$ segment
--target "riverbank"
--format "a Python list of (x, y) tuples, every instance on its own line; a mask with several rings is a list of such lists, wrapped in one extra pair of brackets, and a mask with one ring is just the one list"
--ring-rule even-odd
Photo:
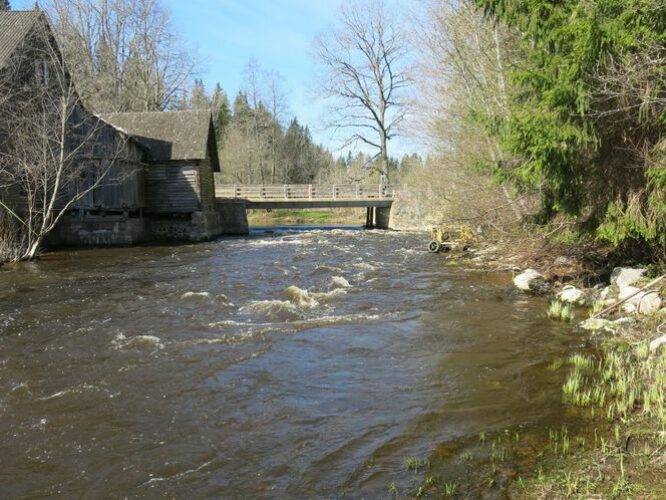
[[(666, 494), (663, 478), (666, 473), (666, 357), (663, 346), (666, 342), (666, 310), (659, 303), (646, 314), (638, 314), (644, 305), (641, 301), (664, 295), (664, 284), (656, 285), (649, 294), (638, 290), (663, 273), (662, 268), (632, 259), (628, 262), (644, 270), (629, 269), (641, 275), (619, 288), (617, 265), (627, 258), (609, 247), (588, 241), (568, 242), (547, 237), (537, 238), (523, 234), (522, 238), (499, 238), (471, 244), (467, 251), (451, 252), (443, 265), (509, 271), (516, 275), (528, 267), (543, 278), (544, 312), (557, 321), (571, 322), (569, 334), (580, 339), (579, 351), (565, 359), (553, 359), (543, 370), (559, 373), (562, 378), (562, 397), (571, 421), (560, 428), (513, 429), (479, 439), (492, 444), (486, 447), (486, 465), (477, 471), (489, 490), (500, 488), (512, 498), (625, 498), (629, 496), (644, 498), (665, 498)], [(466, 495), (450, 482), (436, 482), (431, 473), (420, 487), (420, 493), (436, 492), (445, 496)], [(581, 328), (581, 323), (610, 304), (618, 306)], [(630, 293), (637, 294), (638, 301), (631, 300)]]
[(270, 211), (262, 210), (248, 210), (248, 221), (251, 226), (274, 226), (297, 225), (311, 226), (324, 225), (361, 225), (365, 224), (365, 209), (346, 209), (300, 210), (297, 209), (293, 210), (274, 210)]

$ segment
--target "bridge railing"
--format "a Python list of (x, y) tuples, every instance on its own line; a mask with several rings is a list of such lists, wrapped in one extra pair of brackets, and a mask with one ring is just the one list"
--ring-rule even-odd
[(389, 199), (393, 198), (393, 192), (390, 187), (382, 184), (372, 185), (351, 184), (345, 185), (336, 184), (332, 185), (292, 185), (286, 184), (282, 185), (216, 185), (216, 198), (238, 198), (242, 199), (274, 201), (281, 200), (307, 200), (311, 201), (324, 200), (354, 200)]

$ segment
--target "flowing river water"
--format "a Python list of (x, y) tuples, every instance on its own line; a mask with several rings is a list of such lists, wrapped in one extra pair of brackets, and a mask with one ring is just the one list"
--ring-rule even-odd
[(478, 272), (445, 266), (443, 257), (427, 254), (425, 234), (348, 230), (276, 230), (196, 245), (89, 250), (49, 254), (39, 262), (0, 267), (0, 490), (1, 497), (215, 497), (234, 498), (387, 497), (392, 483), (406, 496), (424, 475), (405, 468), (405, 459), (436, 457), (437, 474), (460, 484), (459, 492), (474, 495), (478, 485), (464, 482), (476, 465), (467, 451), (480, 435), (557, 426), (566, 418), (561, 399), (561, 373), (546, 369), (552, 360), (566, 355), (578, 344), (568, 329), (544, 318), (544, 301), (512, 293), (507, 274)]

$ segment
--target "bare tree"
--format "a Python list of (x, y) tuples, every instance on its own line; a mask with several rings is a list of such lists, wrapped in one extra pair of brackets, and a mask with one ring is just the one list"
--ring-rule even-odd
[(365, 0), (344, 4), (340, 12), (339, 24), (331, 33), (319, 37), (314, 41), (318, 61), (323, 70), (320, 78), (324, 96), (329, 99), (331, 116), (328, 126), (349, 131), (344, 147), (357, 143), (361, 143), (372, 148), (376, 153), (375, 157), (380, 159), (381, 171), (388, 179), (389, 173), (388, 142), (398, 134), (398, 127), (405, 118), (407, 102), (405, 92), (410, 82), (406, 63), (408, 54), (406, 38), (397, 21), (389, 16), (382, 0)]
[(170, 12), (161, 6), (159, 0), (45, 0), (44, 7), (53, 22), (56, 34), (83, 100), (94, 109), (102, 111), (145, 111), (164, 110), (175, 105), (181, 95), (187, 91), (197, 66), (196, 58), (175, 33), (170, 23)]
[[(45, 19), (41, 16), (32, 33), (21, 45), (0, 72), (0, 95), (12, 95), (0, 104), (0, 208), (5, 225), (4, 244), (12, 246), (13, 260), (34, 258), (48, 235), (60, 221), (64, 214), (104, 181), (108, 173), (120, 162), (126, 139), (109, 126), (84, 109)], [(14, 232), (7, 233), (9, 219)]]
[[(431, 0), (422, 19), (415, 19), (415, 42), (420, 49), (415, 78), (419, 88), (416, 110), (421, 133), (427, 135), (434, 155), (420, 173), (421, 179), (414, 175), (408, 181), (435, 188), (446, 200), (446, 208), (441, 211), (451, 216), (470, 218), (473, 213), (486, 215), (489, 207), (502, 206), (501, 219), (510, 223), (520, 218), (531, 208), (523, 197), (514, 197), (506, 183), (499, 186), (490, 183), (490, 172), (481, 173), (477, 167), (487, 165), (511, 165), (515, 160), (504, 152), (497, 138), (487, 129), (490, 122), (501, 128), (509, 118), (509, 105), (512, 89), (507, 77), (509, 69), (519, 58), (517, 47), (517, 34), (501, 24), (491, 22), (472, 3), (453, 0)], [(474, 204), (469, 203), (470, 193), (474, 193)]]
[(264, 78), (266, 90), (266, 98), (270, 113), (272, 117), (271, 130), (271, 183), (275, 183), (277, 177), (280, 160), (280, 149), (279, 145), (282, 138), (282, 127), (287, 110), (286, 97), (283, 87), (284, 78), (278, 71), (268, 71), (264, 73)]

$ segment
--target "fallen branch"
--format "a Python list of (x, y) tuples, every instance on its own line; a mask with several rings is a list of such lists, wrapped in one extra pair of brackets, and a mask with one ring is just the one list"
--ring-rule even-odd
[(640, 293), (656, 285), (666, 278), (666, 275), (662, 275), (630, 295), (622, 300), (611, 305), (607, 307), (601, 311), (591, 316), (590, 319), (594, 319), (599, 317), (613, 310), (626, 302)]

